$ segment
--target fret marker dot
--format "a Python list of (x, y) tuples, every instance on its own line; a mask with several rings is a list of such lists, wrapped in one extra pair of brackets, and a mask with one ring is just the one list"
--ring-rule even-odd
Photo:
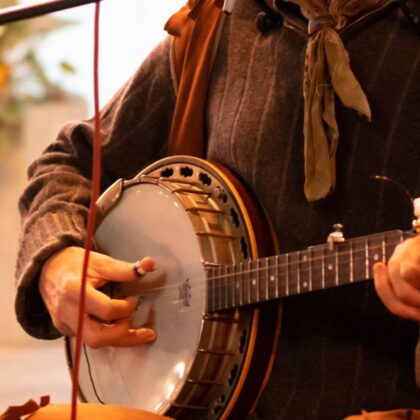
[(302, 259), (304, 263), (305, 262), (306, 262), (308, 258), (305, 254)]
[(275, 278), (275, 276), (270, 276), (270, 281), (273, 282), (274, 282)]
[(374, 260), (377, 261), (379, 261), (379, 255), (377, 254), (374, 255)]
[(307, 288), (308, 286), (308, 282), (305, 281), (303, 284), (303, 288)]
[(331, 264), (330, 263), (327, 267), (329, 271), (330, 269), (330, 272), (333, 268), (333, 265)]
[(236, 283), (235, 286), (238, 290), (240, 286), (239, 283)]
[(252, 279), (252, 285), (255, 286), (256, 284), (256, 280), (254, 279)]

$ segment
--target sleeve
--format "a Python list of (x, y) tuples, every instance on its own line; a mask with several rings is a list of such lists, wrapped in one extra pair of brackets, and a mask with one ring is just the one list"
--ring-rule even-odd
[[(53, 325), (38, 289), (38, 277), (43, 264), (53, 253), (67, 246), (84, 246), (85, 228), (90, 198), (92, 149), (91, 143), (94, 127), (93, 120), (67, 123), (60, 131), (57, 138), (28, 169), (28, 184), (19, 201), (19, 210), (23, 219), (16, 266), (17, 295), (15, 305), (18, 320), (26, 332), (37, 338), (51, 339), (59, 337), (60, 333)], [(118, 178), (131, 178), (144, 166), (164, 156), (167, 152), (167, 143), (175, 100), (175, 93), (172, 83), (170, 65), (170, 38), (166, 38), (150, 55), (135, 74), (120, 90), (101, 112), (101, 133), (103, 145), (102, 158), (102, 188), (104, 189)]]

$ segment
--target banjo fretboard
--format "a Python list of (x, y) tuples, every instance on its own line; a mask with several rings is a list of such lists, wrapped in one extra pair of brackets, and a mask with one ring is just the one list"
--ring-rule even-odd
[(207, 308), (209, 312), (258, 303), (290, 296), (349, 284), (367, 280), (373, 277), (373, 265), (380, 261), (387, 262), (396, 246), (413, 233), (395, 230), (387, 232), (349, 239), (341, 243), (335, 243), (333, 247), (327, 244), (310, 247), (305, 250), (252, 260), (248, 260), (234, 265), (227, 265), (208, 268), (207, 295)]

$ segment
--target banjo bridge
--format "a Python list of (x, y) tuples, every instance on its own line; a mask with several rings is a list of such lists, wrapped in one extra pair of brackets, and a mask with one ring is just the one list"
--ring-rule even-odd
[(191, 293), (191, 287), (189, 283), (189, 279), (187, 278), (181, 285), (179, 288), (179, 300), (182, 304), (182, 305), (186, 307), (190, 307)]

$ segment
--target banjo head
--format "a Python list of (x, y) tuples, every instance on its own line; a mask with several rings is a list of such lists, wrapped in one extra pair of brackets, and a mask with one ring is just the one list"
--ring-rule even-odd
[(205, 310), (205, 271), (202, 263), (199, 243), (184, 207), (177, 197), (167, 189), (156, 184), (140, 183), (125, 190), (117, 206), (112, 208), (97, 230), (95, 240), (100, 251), (115, 258), (127, 261), (135, 261), (149, 255), (154, 257), (156, 270), (130, 284), (118, 284), (112, 291), (112, 297), (136, 296), (140, 298), (141, 304), (133, 316), (132, 327), (148, 326), (156, 330), (158, 337), (154, 343), (133, 348), (108, 347), (100, 349), (85, 348), (85, 375), (79, 379), (86, 400), (135, 407), (155, 412), (165, 412), (165, 406), (182, 383), (184, 375), (192, 360), (199, 341), (202, 317)]

